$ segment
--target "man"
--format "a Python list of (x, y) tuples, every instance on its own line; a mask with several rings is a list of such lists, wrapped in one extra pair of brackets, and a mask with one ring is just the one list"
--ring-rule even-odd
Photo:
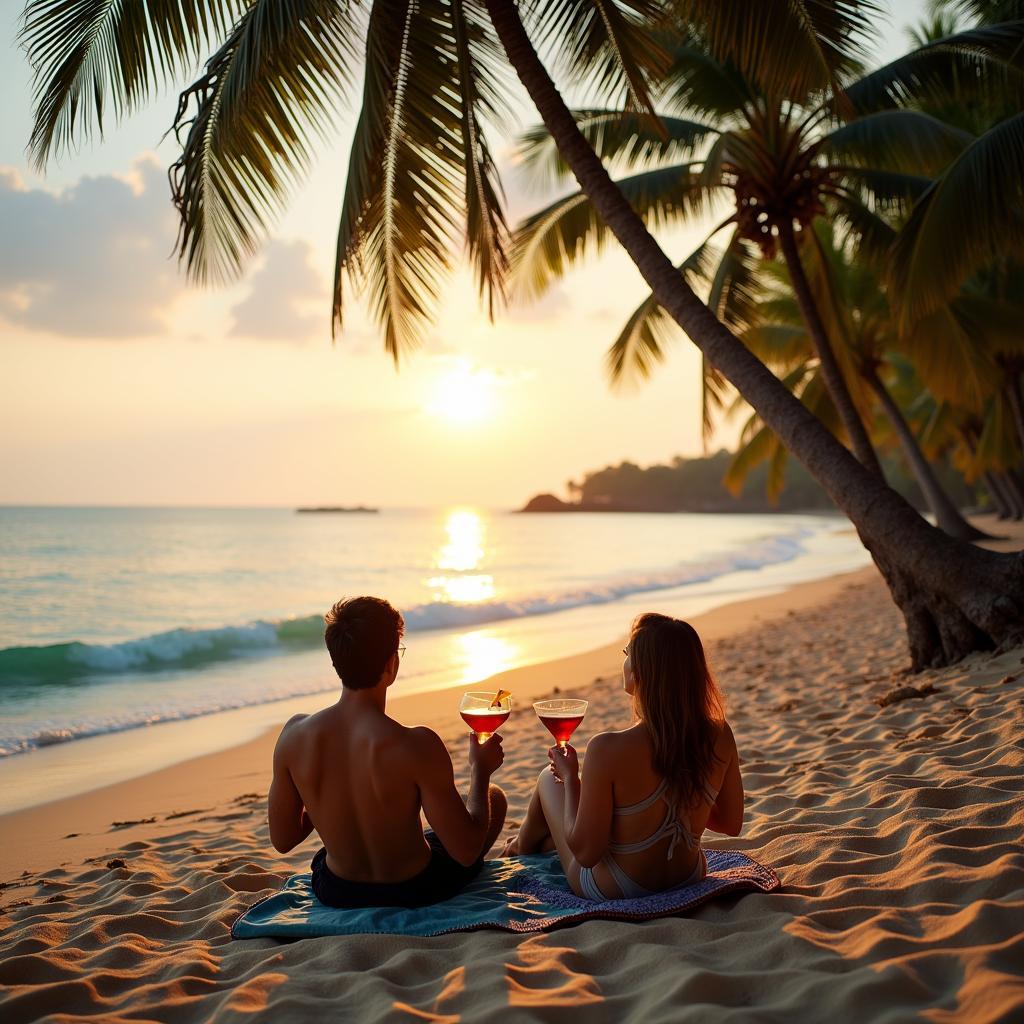
[[(313, 891), (321, 902), (333, 906), (421, 906), (451, 898), (476, 876), (503, 826), (507, 805), (503, 791), (488, 782), (503, 760), (500, 736), (494, 735), (482, 745), (469, 735), (470, 793), (465, 803), (455, 788), (452, 762), (443, 741), (427, 727), (406, 728), (385, 714), (387, 691), (398, 674), (404, 623), (401, 614), (385, 600), (369, 596), (340, 601), (326, 615), (326, 645), (343, 686), (339, 702), (314, 714), (294, 716), (283, 728), (275, 749), (268, 812), (271, 841), (278, 852), (288, 853), (316, 829), (323, 844), (311, 863)], [(433, 831), (422, 832), (421, 809)]]

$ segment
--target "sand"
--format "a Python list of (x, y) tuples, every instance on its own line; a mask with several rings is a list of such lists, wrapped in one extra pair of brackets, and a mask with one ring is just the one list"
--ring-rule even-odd
[[(729, 897), (686, 916), (643, 923), (590, 922), (526, 939), (495, 931), (423, 939), (373, 936), (296, 941), (230, 940), (229, 924), (244, 907), (308, 864), (315, 838), (284, 858), (269, 845), (265, 816), (273, 735), (79, 797), (0, 817), (0, 1020), (307, 1021), (683, 1021), (1024, 1021), (1024, 648), (972, 658), (952, 668), (909, 676), (900, 618), (872, 569), (733, 606), (696, 618), (728, 700), (747, 792), (746, 823), (739, 839), (705, 835), (706, 846), (741, 849), (775, 868), (784, 883), (779, 892)], [(629, 721), (618, 675), (620, 643), (589, 654), (500, 676), (521, 702), (558, 689), (588, 696), (592, 703), (578, 740)], [(548, 744), (538, 723), (524, 711), (504, 726), (506, 761), (498, 780), (509, 793), (511, 822), (521, 814)], [(401, 718), (438, 727), (461, 765), (462, 731), (450, 692), (397, 703)], [(924, 693), (881, 706), (885, 696), (908, 685)]]

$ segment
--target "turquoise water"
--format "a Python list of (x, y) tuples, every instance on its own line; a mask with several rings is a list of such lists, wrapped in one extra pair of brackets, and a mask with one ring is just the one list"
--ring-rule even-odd
[(338, 597), (366, 592), (386, 596), (404, 612), (409, 640), (399, 687), (407, 693), (478, 681), (504, 669), (591, 648), (621, 635), (633, 615), (649, 606), (688, 615), (711, 605), (866, 564), (866, 555), (842, 518), (809, 516), (587, 514), (530, 516), (481, 509), (385, 510), (376, 515), (297, 515), (290, 510), (0, 508), (0, 754), (12, 754), (92, 735), (332, 689), (338, 685), (322, 647), (322, 615)]

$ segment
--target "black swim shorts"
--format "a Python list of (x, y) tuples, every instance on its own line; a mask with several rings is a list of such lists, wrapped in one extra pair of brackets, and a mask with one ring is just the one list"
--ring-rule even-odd
[(321, 903), (331, 907), (348, 908), (379, 906), (420, 907), (444, 901), (459, 893), (480, 871), (484, 862), (482, 857), (468, 867), (461, 864), (449, 855), (434, 832), (427, 829), (425, 837), (431, 849), (431, 857), (426, 867), (414, 877), (398, 883), (371, 883), (350, 881), (337, 876), (326, 866), (326, 851), (323, 847), (314, 855), (311, 865), (313, 892)]

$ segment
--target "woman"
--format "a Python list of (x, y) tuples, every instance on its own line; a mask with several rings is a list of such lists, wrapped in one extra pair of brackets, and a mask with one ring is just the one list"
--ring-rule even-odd
[(582, 782), (575, 748), (552, 747), (547, 753), (551, 764), (541, 774), (519, 834), (506, 845), (505, 855), (523, 854), (556, 848), (570, 885), (578, 896), (597, 901), (639, 897), (703, 879), (708, 866), (698, 840), (706, 828), (735, 837), (742, 827), (744, 797), (734, 736), (724, 717), (721, 694), (709, 671), (700, 638), (688, 622), (649, 612), (634, 620), (623, 666), (623, 688), (632, 697), (635, 724), (626, 730), (597, 734), (590, 742)]

